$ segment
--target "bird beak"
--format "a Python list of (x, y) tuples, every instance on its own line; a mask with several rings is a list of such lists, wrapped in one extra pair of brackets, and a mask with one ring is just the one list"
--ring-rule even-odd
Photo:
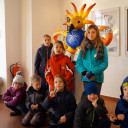
[(74, 25), (72, 23), (69, 27), (69, 32), (70, 32), (74, 29)]

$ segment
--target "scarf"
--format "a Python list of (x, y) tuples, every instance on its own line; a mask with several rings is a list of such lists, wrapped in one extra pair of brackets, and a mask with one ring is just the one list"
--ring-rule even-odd
[[(84, 50), (82, 50), (82, 54), (81, 52), (83, 58), (85, 59), (86, 55), (88, 49), (92, 49), (90, 50), (95, 49), (96, 49), (95, 44), (95, 42), (92, 42), (88, 39), (87, 38), (85, 45)], [(98, 51), (97, 52), (96, 61), (100, 59), (103, 61), (104, 59), (104, 45), (103, 42), (100, 46)]]

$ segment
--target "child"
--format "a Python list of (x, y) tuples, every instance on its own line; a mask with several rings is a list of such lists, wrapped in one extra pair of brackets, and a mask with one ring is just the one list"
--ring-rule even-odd
[(49, 96), (47, 96), (44, 102), (44, 106), (45, 110), (50, 109), (48, 108), (52, 108), (52, 113), (50, 115), (50, 120), (51, 118), (49, 128), (72, 128), (74, 115), (76, 106), (76, 102), (74, 97), (72, 93), (66, 89), (66, 81), (64, 77), (60, 75), (56, 75), (58, 76), (55, 76), (54, 80), (54, 84), (55, 88), (54, 91), (51, 91)]
[(22, 113), (26, 113), (27, 111), (27, 109), (26, 109), (24, 101), (26, 92), (27, 85), (26, 84), (24, 81), (24, 79), (20, 70), (19, 72), (17, 72), (15, 77), (13, 79), (12, 86), (9, 88), (7, 90), (2, 97), (2, 99), (5, 103), (5, 107), (6, 106), (12, 110), (14, 111), (12, 112), (10, 112), (10, 116), (16, 116), (21, 114)]
[(96, 84), (92, 82), (88, 83), (85, 87), (85, 96), (84, 94), (81, 100), (76, 109), (74, 121), (74, 128), (110, 128), (111, 123), (109, 119), (107, 117), (107, 109), (105, 107), (103, 99), (99, 98), (99, 94), (98, 89)]
[(78, 56), (76, 63), (76, 68), (78, 72), (82, 75), (82, 80), (85, 87), (87, 83), (92, 81), (97, 84), (99, 92), (100, 95), (100, 92), (101, 88), (104, 78), (104, 73), (103, 75), (104, 70), (108, 67), (108, 58), (107, 49), (105, 45), (103, 43), (100, 36), (98, 27), (95, 25), (90, 25), (87, 30), (86, 32), (86, 36), (81, 45), (81, 49)]
[(54, 88), (54, 78), (56, 75), (60, 75), (64, 76), (64, 77), (66, 80), (68, 85), (68, 89), (73, 90), (74, 88), (73, 84), (74, 68), (75, 68), (73, 63), (70, 61), (69, 57), (64, 55), (63, 50), (64, 52), (64, 47), (62, 42), (60, 41), (56, 41), (54, 44), (53, 48), (53, 52), (54, 52), (50, 59), (49, 60), (46, 67), (45, 72), (45, 77), (50, 87), (50, 91), (52, 91)]
[(46, 81), (45, 78), (45, 70), (47, 62), (49, 59), (51, 54), (51, 50), (53, 46), (51, 42), (51, 37), (48, 35), (44, 35), (43, 38), (43, 44), (37, 51), (35, 59), (34, 68), (34, 73), (40, 76), (42, 81), (41, 80), (41, 84), (43, 87), (45, 91), (46, 89), (46, 93), (48, 89), (49, 91), (49, 86), (48, 86)]
[(120, 128), (128, 128), (128, 75), (124, 80), (122, 84), (120, 90), (121, 88), (121, 95), (119, 101), (118, 100), (117, 105), (115, 111), (115, 115), (117, 116), (112, 115), (111, 114), (110, 119), (113, 123), (114, 122), (115, 125), (119, 125), (120, 123)]
[(26, 125), (25, 126), (29, 125), (29, 124), (33, 126), (37, 126), (41, 124), (43, 121), (44, 123), (45, 117), (45, 112), (42, 106), (45, 96), (45, 91), (41, 85), (41, 80), (40, 76), (37, 75), (33, 75), (31, 78), (31, 85), (28, 90), (27, 93), (26, 106), (28, 110), (28, 113), (27, 113), (22, 121), (22, 125)]

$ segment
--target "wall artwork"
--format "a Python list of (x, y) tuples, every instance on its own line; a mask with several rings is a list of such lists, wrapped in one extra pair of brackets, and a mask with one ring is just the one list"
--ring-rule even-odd
[(125, 43), (126, 41), (125, 50), (125, 55), (128, 56), (128, 7), (127, 5), (124, 9), (124, 14), (125, 24), (124, 25), (125, 29), (124, 27), (125, 33)]
[[(100, 28), (102, 26), (107, 26), (111, 27), (108, 29), (112, 29), (113, 33), (113, 38), (111, 43), (107, 46), (109, 56), (110, 55), (119, 56), (119, 9), (118, 7), (116, 8), (109, 9), (94, 11), (92, 11), (92, 13), (91, 17), (93, 22)], [(109, 30), (106, 31), (105, 29), (101, 34), (102, 37), (106, 37), (105, 36)]]

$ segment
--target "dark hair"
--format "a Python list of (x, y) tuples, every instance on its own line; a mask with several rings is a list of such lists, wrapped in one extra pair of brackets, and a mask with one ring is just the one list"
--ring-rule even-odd
[[(97, 51), (97, 55), (96, 60), (101, 59), (103, 62), (104, 58), (104, 45), (101, 39), (99, 30), (97, 26), (95, 25), (90, 25), (87, 29), (85, 37), (81, 44), (82, 57), (85, 58), (86, 56), (88, 44), (94, 44), (94, 49), (95, 47)], [(92, 28), (96, 30), (96, 40), (95, 38), (94, 42), (92, 42), (88, 39), (87, 35), (88, 35), (90, 29), (92, 29)]]
[(31, 78), (31, 83), (34, 83), (36, 81), (41, 81), (41, 77), (35, 74), (35, 76), (34, 74)]
[(61, 78), (64, 84), (64, 90), (67, 89), (67, 82), (65, 78), (61, 75), (56, 75), (54, 79), (54, 81), (57, 77)]
[(64, 52), (65, 50), (65, 49), (62, 41), (58, 40), (54, 42), (53, 45), (52, 52), (54, 55), (54, 49), (53, 51), (55, 44), (59, 43), (62, 47)]

